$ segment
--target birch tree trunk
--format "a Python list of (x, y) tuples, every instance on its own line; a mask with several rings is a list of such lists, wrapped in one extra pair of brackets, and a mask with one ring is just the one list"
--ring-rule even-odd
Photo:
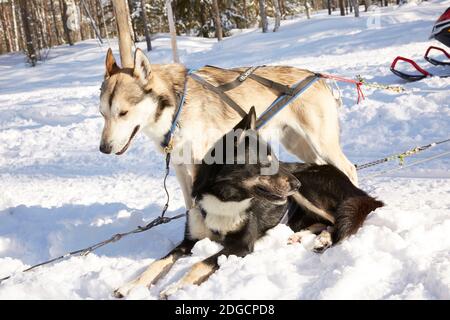
[(72, 36), (71, 32), (67, 26), (67, 19), (68, 21), (67, 12), (67, 5), (65, 1), (66, 0), (60, 0), (60, 7), (63, 25), (63, 28), (67, 43), (71, 46), (75, 45), (74, 44), (74, 40)]
[(33, 22), (31, 16), (29, 12), (29, 7), (27, 3), (27, 0), (20, 0), (20, 6), (22, 18), (24, 32), (24, 36), (26, 41), (26, 50), (27, 56), (31, 65), (34, 67), (36, 64), (37, 60), (35, 48), (33, 42), (31, 31), (33, 28)]
[(17, 24), (16, 11), (15, 4), (15, 0), (11, 0), (11, 6), (13, 23), (14, 41), (14, 49), (15, 51), (19, 51), (20, 50), (19, 43), (19, 30)]
[(173, 60), (176, 64), (180, 62), (178, 54), (176, 36), (175, 22), (174, 21), (172, 6), (171, 1), (173, 0), (166, 0), (166, 5), (168, 17), (169, 27), (170, 32), (171, 36), (171, 44), (172, 48)]
[(132, 39), (129, 21), (129, 14), (127, 5), (126, 0), (112, 0), (119, 36), (119, 48), (121, 60), (121, 64), (123, 68), (134, 68), (134, 60), (132, 54)]
[(268, 31), (268, 22), (266, 13), (265, 8), (265, 0), (259, 0), (259, 8), (261, 20), (262, 32), (265, 33)]
[(132, 13), (133, 8), (132, 7), (132, 2), (127, 0), (126, 1), (127, 3), (129, 21), (129, 25), (131, 32), (132, 30), (131, 35), (133, 43), (136, 43), (138, 40), (137, 34), (136, 33), (135, 22), (131, 15)]
[(281, 16), (280, 7), (278, 0), (272, 0), (273, 2), (274, 9), (275, 15), (275, 23), (274, 27), (273, 32), (277, 32), (280, 27), (281, 20)]
[(214, 15), (214, 19), (216, 38), (217, 36), (218, 41), (221, 41), (223, 36), (222, 32), (222, 28), (220, 15), (219, 8), (217, 0), (212, 0), (212, 4)]
[(307, 19), (308, 19), (312, 18), (310, 16), (310, 5), (308, 1), (306, 0), (305, 1), (305, 11)]

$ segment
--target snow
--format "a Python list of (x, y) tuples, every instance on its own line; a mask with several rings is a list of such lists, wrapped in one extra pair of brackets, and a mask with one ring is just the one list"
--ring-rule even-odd
[[(139, 136), (125, 155), (119, 157), (103, 155), (98, 150), (102, 121), (98, 109), (99, 86), (102, 80), (106, 47), (99, 47), (95, 41), (85, 41), (72, 47), (62, 46), (51, 50), (47, 61), (32, 69), (26, 66), (23, 55), (13, 54), (0, 56), (0, 278), (15, 273), (12, 278), (0, 284), (0, 299), (112, 299), (112, 290), (136, 276), (152, 261), (164, 255), (182, 239), (184, 223), (182, 219), (124, 239), (85, 257), (74, 257), (24, 274), (19, 271), (36, 263), (105, 239), (116, 233), (131, 230), (157, 216), (165, 202), (165, 194), (162, 188), (164, 161), (146, 137)], [(280, 224), (258, 242), (255, 252), (243, 258), (220, 257), (220, 270), (201, 286), (189, 286), (170, 298), (179, 299), (450, 299), (450, 161), (447, 157), (375, 178), (366, 176), (396, 166), (392, 162), (360, 173), (361, 186), (371, 194), (384, 201), (387, 205), (369, 216), (362, 229), (354, 236), (321, 254), (311, 252), (312, 235), (303, 244), (287, 245), (286, 240), (293, 231)], [(448, 137), (450, 114), (449, 95), (450, 79), (431, 78), (415, 83), (405, 83), (389, 71), (390, 62), (399, 54), (414, 59), (420, 64), (438, 75), (446, 69), (431, 66), (422, 56), (428, 46), (436, 43), (427, 39), (434, 21), (450, 4), (449, 0), (424, 2), (413, 6), (380, 8), (362, 15), (360, 19), (317, 13), (309, 20), (298, 18), (282, 22), (281, 32), (264, 34), (254, 29), (241, 32), (219, 43), (212, 39), (178, 37), (181, 60), (190, 67), (213, 64), (225, 67), (265, 64), (291, 65), (352, 78), (359, 73), (369, 81), (404, 86), (408, 91), (402, 94), (365, 88), (366, 100), (358, 106), (355, 102), (357, 95), (352, 85), (340, 83), (344, 105), (340, 110), (343, 149), (353, 162), (362, 163)], [(156, 299), (161, 290), (178, 279), (195, 262), (219, 250), (219, 245), (206, 239), (195, 245), (192, 256), (181, 259), (163, 279), (150, 289), (138, 288), (130, 293), (129, 299)], [(152, 44), (155, 50), (148, 54), (153, 63), (171, 62), (170, 41), (168, 35), (158, 35)], [(168, 215), (182, 214), (184, 204), (179, 187), (172, 173), (168, 181), (171, 202)], [(406, 164), (449, 150), (449, 145), (441, 145), (407, 160)], [(294, 160), (284, 152), (281, 158)], [(117, 43), (113, 42), (113, 50), (118, 53)]]

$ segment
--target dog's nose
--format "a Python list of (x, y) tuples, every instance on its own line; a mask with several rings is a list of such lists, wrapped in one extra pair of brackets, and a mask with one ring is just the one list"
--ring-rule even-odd
[(112, 149), (112, 145), (108, 143), (101, 143), (99, 149), (102, 153), (109, 154), (111, 153)]

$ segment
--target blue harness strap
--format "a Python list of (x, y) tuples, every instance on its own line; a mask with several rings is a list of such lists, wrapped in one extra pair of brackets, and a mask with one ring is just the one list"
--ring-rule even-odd
[(187, 89), (187, 83), (189, 75), (190, 75), (197, 70), (195, 69), (188, 69), (185, 79), (184, 84), (183, 92), (175, 113), (171, 126), (169, 130), (164, 137), (164, 139), (161, 145), (166, 153), (170, 153), (172, 150), (172, 138), (177, 126), (178, 126), (178, 121), (181, 114), (182, 109), (184, 105)]

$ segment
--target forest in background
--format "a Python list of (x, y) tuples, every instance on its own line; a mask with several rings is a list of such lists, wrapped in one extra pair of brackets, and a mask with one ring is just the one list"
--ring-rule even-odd
[[(259, 26), (263, 32), (277, 31), (280, 26), (280, 21), (301, 14), (309, 18), (312, 12), (327, 8), (329, 14), (336, 10), (342, 15), (353, 14), (359, 17), (359, 6), (363, 4), (366, 11), (375, 5), (384, 6), (391, 4), (398, 4), (400, 0), (383, 0), (379, 1), (365, 0), (171, 0), (128, 0), (128, 15), (134, 43), (147, 39), (147, 47), (151, 51), (151, 35), (169, 32), (167, 5), (171, 5), (177, 34), (204, 37), (216, 37), (220, 40), (231, 34), (232, 29), (242, 29)], [(98, 38), (100, 42), (117, 36), (117, 28), (112, 0), (0, 0), (0, 54), (18, 51), (26, 52), (29, 62), (33, 65), (39, 60), (45, 60), (49, 48), (63, 44), (71, 45), (82, 40)], [(268, 18), (274, 18), (274, 29), (268, 30)]]

